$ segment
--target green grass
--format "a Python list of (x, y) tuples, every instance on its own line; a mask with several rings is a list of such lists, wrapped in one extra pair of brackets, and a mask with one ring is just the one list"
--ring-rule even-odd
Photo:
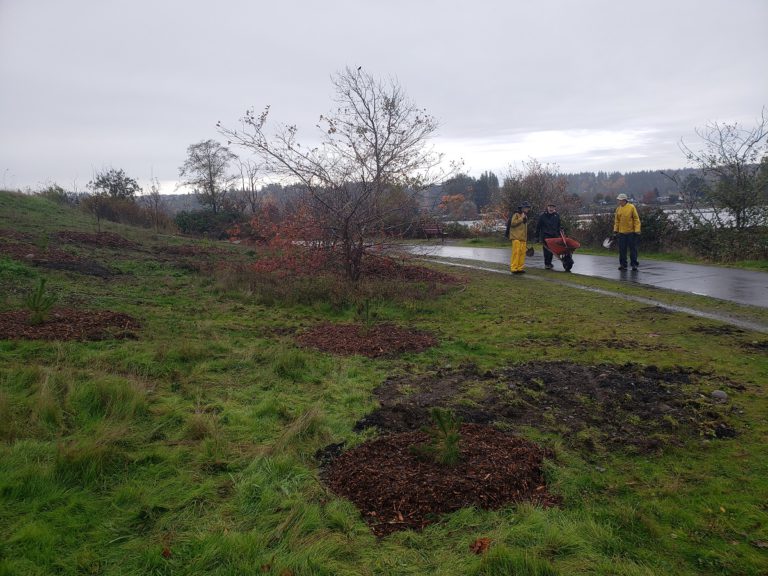
[[(348, 292), (328, 280), (311, 285), (242, 283), (242, 278), (201, 275), (139, 253), (98, 252), (128, 273), (107, 281), (0, 260), (2, 310), (21, 309), (25, 291), (43, 277), (64, 305), (125, 311), (142, 321), (138, 340), (86, 342), (0, 341), (0, 574), (87, 574), (500, 575), (761, 575), (768, 572), (765, 496), (768, 492), (766, 354), (748, 345), (766, 336), (748, 332), (713, 336), (696, 329), (719, 323), (681, 314), (637, 313), (647, 306), (573, 288), (483, 273), (447, 269), (466, 278), (466, 285), (435, 298), (408, 287), (411, 297), (401, 298), (392, 287), (367, 285), (364, 295)], [(352, 505), (328, 492), (319, 479), (314, 453), (333, 441), (356, 445), (371, 436), (353, 433), (353, 424), (377, 405), (371, 391), (387, 377), (473, 362), (488, 369), (536, 359), (684, 366), (743, 384), (743, 390), (729, 389), (738, 438), (719, 441), (698, 439), (656, 455), (580, 452), (557, 436), (530, 429), (526, 435), (553, 448), (556, 457), (546, 464), (551, 490), (564, 498), (561, 508), (542, 509), (523, 504), (494, 511), (463, 509), (420, 532), (400, 532), (377, 541)], [(439, 347), (393, 359), (339, 358), (295, 346), (290, 332), (320, 321), (397, 321), (439, 335)], [(94, 231), (89, 218), (37, 198), (0, 193), (0, 228), (49, 234), (63, 228)], [(583, 283), (743, 315), (759, 312), (696, 297), (590, 279)], [(109, 229), (148, 246), (183, 240), (160, 239), (144, 231), (109, 225)], [(637, 347), (578, 347), (581, 342), (636, 341)], [(479, 557), (469, 547), (480, 536), (492, 539), (490, 551)]]

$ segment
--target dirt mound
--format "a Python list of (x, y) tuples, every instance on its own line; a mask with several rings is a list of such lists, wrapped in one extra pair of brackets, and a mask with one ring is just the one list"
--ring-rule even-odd
[(72, 261), (55, 261), (41, 260), (33, 263), (41, 267), (50, 269), (70, 271), (102, 278), (109, 278), (119, 273), (96, 262), (88, 260)]
[(351, 355), (358, 354), (370, 357), (388, 357), (407, 352), (419, 352), (437, 344), (437, 339), (429, 333), (403, 328), (393, 324), (377, 324), (369, 327), (355, 324), (337, 324), (325, 323), (316, 326), (299, 335), (296, 339), (299, 344), (335, 354), (344, 355)]
[(419, 454), (415, 448), (428, 442), (429, 436), (424, 432), (407, 432), (375, 439), (353, 448), (336, 457), (324, 471), (324, 479), (333, 492), (354, 502), (376, 535), (381, 536), (403, 529), (419, 529), (435, 521), (438, 516), (469, 506), (475, 506), (486, 509), (496, 509), (513, 502), (532, 501), (546, 506), (559, 503), (559, 499), (547, 493), (541, 464), (548, 453), (531, 442), (492, 428), (471, 424), (463, 424), (459, 446), (461, 460), (454, 466), (441, 465)]
[(140, 245), (117, 234), (109, 232), (92, 233), (73, 231), (59, 231), (56, 235), (59, 241), (66, 243), (82, 244), (108, 248), (139, 249)]
[(153, 248), (154, 253), (175, 256), (216, 256), (229, 254), (229, 252), (223, 249), (216, 247), (206, 247), (191, 245), (170, 245), (166, 246), (157, 246)]
[(441, 272), (422, 266), (401, 263), (391, 258), (367, 255), (362, 264), (362, 274), (367, 277), (382, 278), (445, 284), (451, 285), (462, 283), (461, 279), (453, 275)]
[(14, 240), (27, 242), (31, 240), (31, 236), (30, 234), (18, 231), (5, 229), (0, 229), (0, 238), (5, 238)]
[(728, 404), (719, 404), (708, 396), (712, 389), (744, 389), (739, 385), (682, 367), (666, 370), (653, 366), (603, 364), (590, 366), (567, 362), (531, 362), (494, 371), (479, 372), (474, 365), (435, 371), (425, 375), (390, 378), (374, 390), (382, 406), (356, 423), (356, 429), (375, 427), (387, 432), (400, 432), (416, 429), (429, 419), (429, 408), (435, 406), (450, 408), (466, 422), (496, 425), (513, 431), (531, 427), (563, 436), (568, 443), (591, 452), (607, 448), (627, 448), (633, 451), (653, 451), (697, 437), (720, 438), (733, 437), (736, 432), (725, 417), (736, 408)]
[(0, 313), (0, 340), (26, 339), (31, 340), (100, 340), (112, 338), (130, 338), (135, 337), (135, 332), (139, 327), (139, 322), (127, 314), (109, 311), (91, 311), (57, 308), (52, 311), (45, 322), (34, 326), (29, 324), (29, 312), (25, 310)]
[(4, 242), (0, 244), (0, 254), (18, 260), (30, 262), (37, 264), (40, 262), (75, 262), (80, 260), (76, 255), (50, 246), (40, 247), (28, 242)]
[[(113, 276), (116, 272), (105, 266), (91, 260), (85, 260), (69, 252), (50, 246), (41, 247), (29, 242), (21, 242), (7, 241), (0, 243), (0, 255), (49, 269), (64, 270), (105, 278)], [(8, 238), (23, 239), (22, 236), (9, 235)]]

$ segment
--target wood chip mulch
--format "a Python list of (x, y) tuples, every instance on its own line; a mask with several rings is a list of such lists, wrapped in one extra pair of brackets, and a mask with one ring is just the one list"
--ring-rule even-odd
[(439, 516), (466, 507), (474, 506), (485, 509), (497, 509), (509, 504), (526, 501), (547, 507), (560, 504), (560, 498), (547, 492), (542, 466), (543, 460), (550, 455), (546, 450), (524, 439), (487, 426), (464, 424), (461, 428), (460, 451), (462, 460), (455, 466), (441, 465), (417, 453), (413, 447), (426, 443), (429, 437), (425, 432), (410, 432), (381, 437), (353, 448), (336, 457), (323, 472), (324, 480), (333, 492), (352, 501), (358, 508), (374, 533), (380, 537), (402, 529), (420, 529), (436, 521)]
[(450, 285), (461, 283), (463, 280), (457, 276), (431, 269), (427, 267), (399, 262), (391, 258), (378, 256), (367, 256), (363, 261), (362, 270), (364, 276), (378, 278), (397, 279), (410, 281), (445, 284)]
[(44, 323), (32, 326), (29, 321), (30, 311), (15, 311), (0, 313), (0, 340), (101, 340), (111, 338), (136, 338), (135, 330), (139, 328), (139, 322), (127, 314), (110, 311), (92, 311), (57, 308), (51, 311)]
[(431, 334), (416, 330), (406, 329), (390, 323), (376, 324), (369, 327), (356, 324), (337, 324), (325, 323), (316, 326), (299, 335), (296, 340), (301, 345), (340, 355), (351, 355), (358, 354), (373, 358), (380, 357), (388, 357), (407, 352), (420, 352), (438, 344), (437, 339)]

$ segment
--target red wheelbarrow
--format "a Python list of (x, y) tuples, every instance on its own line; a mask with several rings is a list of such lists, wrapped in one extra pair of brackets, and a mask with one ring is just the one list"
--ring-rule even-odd
[(548, 238), (544, 239), (547, 248), (556, 256), (560, 259), (566, 272), (570, 272), (574, 262), (572, 256), (573, 252), (580, 247), (580, 243), (573, 239), (566, 237), (561, 229), (559, 238)]

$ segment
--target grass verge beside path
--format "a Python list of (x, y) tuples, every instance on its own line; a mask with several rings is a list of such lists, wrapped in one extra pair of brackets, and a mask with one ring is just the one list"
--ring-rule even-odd
[[(618, 294), (636, 296), (656, 301), (669, 306), (689, 308), (707, 313), (749, 322), (756, 322), (768, 326), (768, 309), (755, 306), (747, 306), (714, 298), (685, 293), (628, 282), (619, 282), (612, 280), (576, 274), (560, 274), (554, 275), (550, 272), (536, 269), (527, 269), (528, 274), (544, 280), (578, 285), (590, 288), (595, 288)], [(508, 272), (508, 266), (500, 263), (479, 263), (475, 260), (469, 260), (454, 258), (430, 258), (427, 260), (438, 263), (442, 261), (472, 267), (479, 266), (504, 272)]]

